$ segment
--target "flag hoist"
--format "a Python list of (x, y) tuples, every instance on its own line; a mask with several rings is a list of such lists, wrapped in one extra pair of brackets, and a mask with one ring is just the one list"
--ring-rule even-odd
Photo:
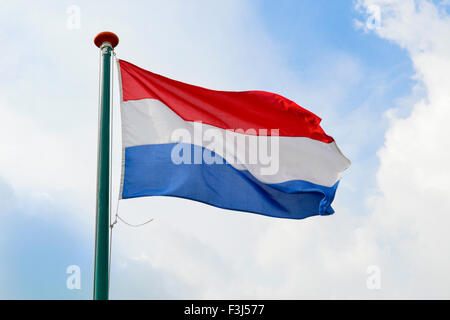
[(93, 296), (94, 300), (107, 300), (109, 295), (109, 234), (110, 223), (109, 219), (110, 195), (110, 145), (111, 101), (111, 56), (119, 41), (118, 37), (114, 33), (108, 32), (101, 32), (95, 37), (94, 42), (96, 46), (100, 48), (101, 53), (100, 72), (100, 90), (99, 113), (98, 147), (97, 180), (96, 217), (95, 246), (94, 281), (94, 289)]

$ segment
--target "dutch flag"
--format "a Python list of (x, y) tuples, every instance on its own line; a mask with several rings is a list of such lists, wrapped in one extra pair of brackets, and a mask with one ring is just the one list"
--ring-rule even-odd
[(145, 70), (123, 60), (118, 60), (121, 91), (121, 108), (123, 157), (120, 195), (122, 199), (149, 196), (174, 196), (198, 201), (222, 208), (266, 215), (275, 217), (300, 219), (316, 215), (328, 215), (334, 212), (331, 207), (342, 172), (350, 166), (350, 162), (339, 150), (333, 138), (327, 135), (320, 126), (320, 118), (293, 102), (277, 94), (259, 91), (232, 92), (211, 90), (179, 82)]

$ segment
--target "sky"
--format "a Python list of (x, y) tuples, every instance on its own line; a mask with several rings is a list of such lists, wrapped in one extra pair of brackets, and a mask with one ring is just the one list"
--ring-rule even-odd
[[(220, 298), (275, 299), (339, 299), (450, 298), (450, 198), (449, 143), (450, 95), (450, 2), (425, 0), (259, 1), (94, 1), (2, 1), (0, 13), (0, 249), (0, 299), (91, 299), (94, 243), (99, 53), (92, 40), (99, 31), (111, 30), (121, 38), (116, 51), (117, 56), (152, 71), (188, 83), (219, 90), (264, 90), (282, 94), (321, 117), (324, 130), (334, 137), (343, 153), (353, 162), (351, 168), (345, 172), (334, 202), (335, 215), (295, 221), (230, 211), (182, 199), (158, 197), (122, 200), (118, 205), (119, 215), (134, 225), (154, 218), (152, 222), (136, 229), (120, 222), (113, 229), (110, 295), (112, 299)], [(117, 205), (121, 155), (118, 85), (114, 78), (113, 207)], [(79, 266), (81, 283), (80, 289), (67, 288), (68, 266)]]

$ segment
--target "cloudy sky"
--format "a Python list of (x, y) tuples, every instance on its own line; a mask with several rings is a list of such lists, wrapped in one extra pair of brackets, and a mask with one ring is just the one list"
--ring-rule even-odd
[[(450, 2), (445, 0), (239, 1), (94, 1), (2, 1), (0, 9), (0, 299), (35, 298), (88, 299), (92, 297), (94, 233), (99, 53), (92, 40), (99, 31), (110, 30), (120, 35), (117, 56), (142, 67), (182, 81), (219, 90), (264, 90), (280, 93), (320, 116), (324, 130), (333, 137), (353, 165), (344, 175), (334, 203), (335, 215), (296, 221), (223, 210), (187, 200), (172, 198), (145, 198), (120, 201), (118, 214), (131, 223), (153, 222), (136, 229), (119, 222), (114, 228), (112, 253), (111, 298), (292, 298), (450, 298), (450, 172), (447, 167), (450, 162), (450, 41)], [(66, 288), (67, 266), (78, 265), (81, 271), (81, 290)], [(120, 132), (114, 134), (114, 200), (117, 196), (120, 159)], [(115, 80), (114, 111), (119, 114), (118, 88)]]

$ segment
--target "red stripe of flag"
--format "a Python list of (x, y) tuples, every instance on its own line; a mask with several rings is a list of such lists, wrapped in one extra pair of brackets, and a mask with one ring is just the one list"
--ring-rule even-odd
[(306, 137), (327, 143), (334, 141), (332, 137), (328, 136), (320, 126), (321, 119), (311, 112), (301, 107), (294, 102), (277, 94), (261, 91), (247, 91), (239, 92), (211, 90), (170, 79), (143, 69), (123, 60), (119, 60), (121, 73), (123, 100), (157, 99), (161, 101), (182, 118), (187, 121), (201, 121), (206, 124), (225, 129), (257, 129), (279, 129), (279, 136)]

